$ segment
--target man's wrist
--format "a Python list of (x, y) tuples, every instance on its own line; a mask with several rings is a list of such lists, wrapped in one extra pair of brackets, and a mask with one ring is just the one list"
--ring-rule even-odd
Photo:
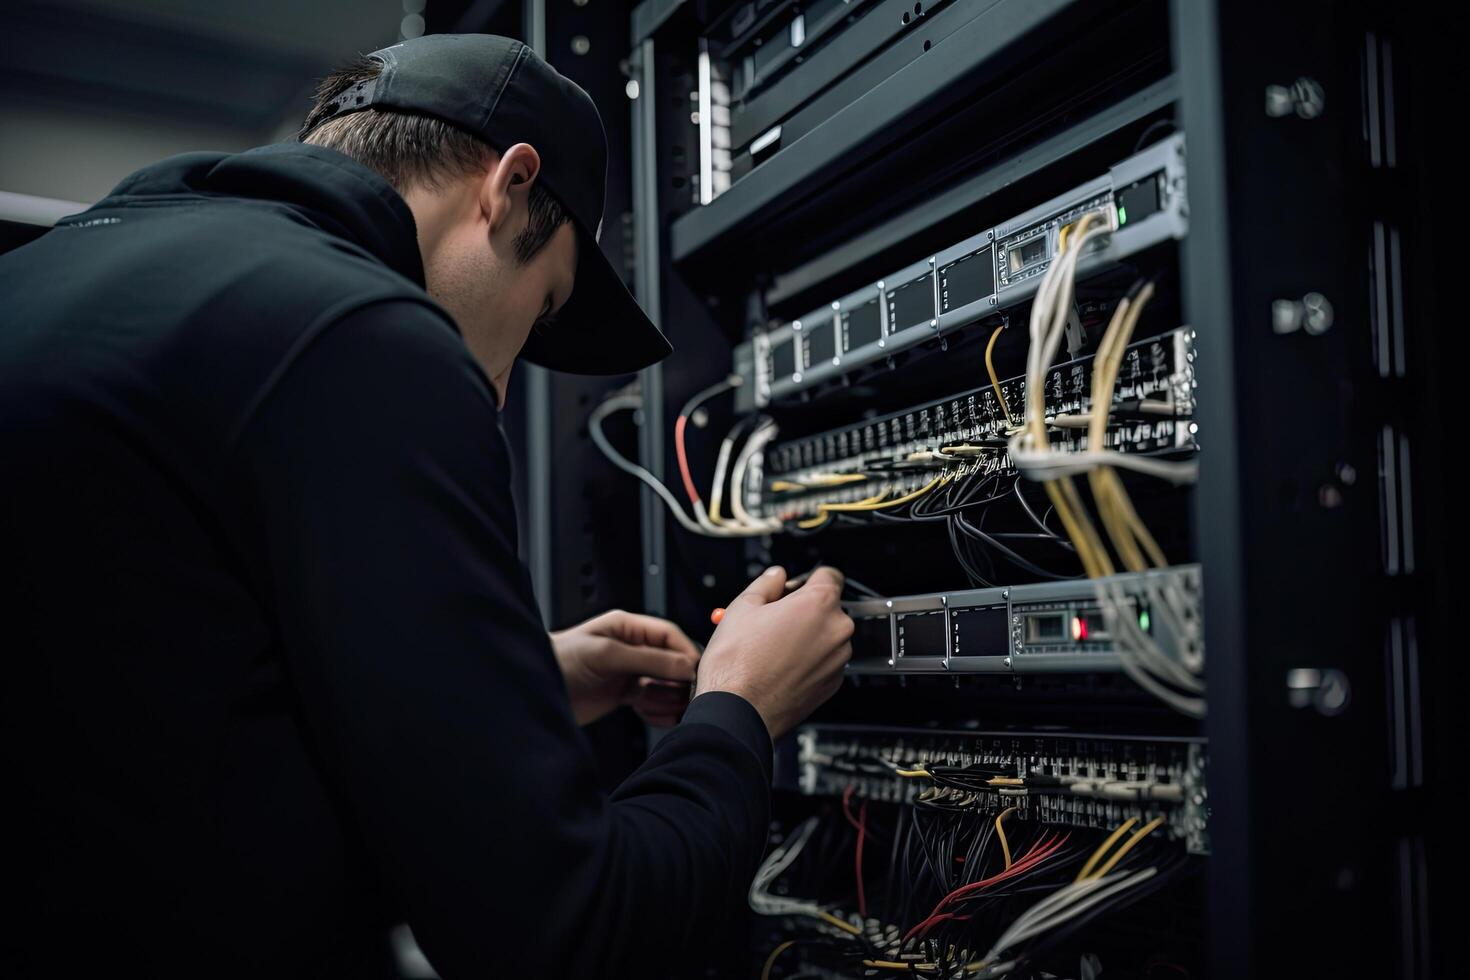
[(728, 690), (712, 690), (702, 692), (691, 701), (680, 725), (708, 724), (725, 730), (748, 748), (761, 762), (769, 778), (771, 772), (773, 744), (769, 729), (763, 716), (745, 696)]

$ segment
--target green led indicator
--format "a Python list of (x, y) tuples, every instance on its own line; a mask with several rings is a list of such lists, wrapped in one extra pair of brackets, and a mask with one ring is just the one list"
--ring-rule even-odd
[(1117, 209), (1118, 226), (1122, 226), (1127, 222), (1126, 208), (1120, 205)]
[(1140, 629), (1145, 632), (1149, 631), (1150, 625), (1150, 616), (1147, 610), (1143, 610), (1139, 612), (1138, 620)]

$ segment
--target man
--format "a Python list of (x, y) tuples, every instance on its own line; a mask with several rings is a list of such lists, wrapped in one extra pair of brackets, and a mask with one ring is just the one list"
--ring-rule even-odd
[(596, 248), (607, 148), (591, 100), (516, 41), (448, 35), (399, 43), (326, 80), (298, 144), (174, 158), (127, 178), (110, 197), (0, 261), (5, 327), (0, 333), (0, 544), (15, 582), (5, 593), (7, 675), (0, 712), (7, 791), (6, 890), (18, 907), (5, 917), (0, 975), (358, 976), (383, 926), (405, 917), (444, 976), (652, 975), (736, 910), (765, 842), (771, 745), (838, 685), (853, 625), (839, 608), (840, 577), (822, 572), (788, 595), (782, 570), (769, 570), (734, 601), (699, 662), (695, 695), (677, 726), (609, 800), (598, 793), (589, 750), (576, 728), (634, 692), (648, 715), (678, 715), (657, 682), (693, 680), (697, 650), (668, 622), (615, 613), (548, 640), (516, 552), (508, 455), (495, 419), (517, 352), (552, 368), (597, 372), (634, 371), (669, 350)]

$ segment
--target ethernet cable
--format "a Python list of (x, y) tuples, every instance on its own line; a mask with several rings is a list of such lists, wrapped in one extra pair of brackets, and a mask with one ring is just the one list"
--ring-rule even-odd
[(588, 421), (589, 434), (598, 448), (617, 468), (637, 478), (651, 489), (667, 507), (678, 524), (692, 534), (714, 537), (733, 537), (762, 535), (772, 532), (770, 527), (722, 527), (708, 525), (690, 517), (667, 487), (646, 468), (630, 461), (613, 447), (603, 431), (603, 424), (606, 418), (617, 411), (641, 409), (642, 397), (631, 393), (616, 394), (605, 400), (593, 411)]
[(760, 534), (767, 534), (780, 530), (782, 523), (778, 518), (768, 518), (758, 519), (749, 514), (743, 502), (746, 475), (751, 462), (779, 434), (779, 428), (774, 422), (768, 420), (757, 426), (736, 458), (732, 473), (732, 491), (730, 506), (737, 526), (741, 529)]
[[(1144, 551), (1155, 564), (1167, 563), (1111, 467), (1127, 469), (1181, 484), (1197, 479), (1197, 463), (1160, 460), (1101, 448), (1114, 385), (1128, 340), (1153, 290), (1148, 285), (1121, 300), (1094, 359), (1093, 408), (1088, 421), (1088, 451), (1062, 453), (1050, 447), (1044, 422), (1044, 373), (1059, 349), (1078, 259), (1088, 242), (1106, 231), (1082, 219), (1067, 247), (1046, 272), (1033, 303), (1027, 365), (1027, 417), (1025, 430), (1010, 438), (1008, 446), (1012, 462), (1025, 476), (1041, 480), (1089, 577), (1100, 580), (1113, 574), (1113, 563), (1089, 518), (1071, 476), (1087, 473), (1105, 526), (1127, 567), (1138, 571), (1145, 567)], [(1204, 714), (1204, 699), (1177, 692), (1170, 685), (1197, 694), (1203, 690), (1195, 675), (1202, 660), (1195, 654), (1186, 668), (1168, 658), (1126, 612), (1125, 601), (1100, 584), (1097, 590), (1104, 617), (1119, 638), (1120, 666), (1136, 684), (1182, 713), (1198, 718)], [(1171, 597), (1166, 604), (1172, 618), (1184, 620), (1183, 606)]]
[(1009, 427), (1016, 428), (1016, 423), (1012, 416), (998, 378), (993, 359), (993, 351), (997, 341), (1007, 324), (1003, 322), (992, 334), (985, 350), (985, 363), (993, 390), (1005, 416)]
[(817, 516), (798, 522), (797, 527), (804, 529), (810, 529), (822, 526), (830, 519), (833, 513), (861, 512), (883, 510), (904, 505), (920, 498), (952, 478), (949, 474), (941, 473), (928, 483), (916, 490), (897, 498), (884, 499), (887, 491), (866, 499), (850, 503), (819, 504)]
[(770, 895), (769, 888), (798, 857), (809, 841), (819, 822), (819, 818), (814, 816), (807, 819), (794, 833), (786, 844), (773, 850), (756, 872), (747, 895), (749, 907), (758, 914), (766, 916), (800, 915), (819, 919), (851, 935), (861, 935), (861, 928), (824, 909), (814, 901)]
[(725, 379), (698, 392), (687, 401), (676, 418), (674, 436), (677, 460), (686, 492), (696, 513), (701, 510), (703, 503), (691, 475), (685, 444), (685, 433), (687, 424), (701, 405), (715, 396), (738, 387), (743, 382), (739, 374), (731, 374)]

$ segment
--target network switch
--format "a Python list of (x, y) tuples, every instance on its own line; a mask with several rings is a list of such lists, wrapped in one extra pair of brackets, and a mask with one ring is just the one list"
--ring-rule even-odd
[(947, 333), (1029, 299), (1072, 230), (1086, 216), (1110, 230), (1109, 235), (1092, 243), (1078, 263), (1081, 278), (1166, 240), (1183, 238), (1187, 230), (1183, 136), (1176, 135), (1149, 147), (1112, 168), (1109, 173), (904, 268), (808, 314), (759, 333), (736, 352), (735, 361), (747, 383), (747, 409), (760, 407)]
[[(809, 795), (843, 795), (890, 802), (908, 802), (920, 797), (948, 801), (987, 814), (1016, 806), (1015, 818), (1055, 825), (1110, 829), (1132, 818), (1142, 822), (1162, 815), (1161, 832), (1183, 843), (1190, 854), (1209, 853), (1209, 801), (1205, 782), (1209, 756), (1205, 739), (1046, 733), (952, 731), (811, 724), (798, 730), (794, 755), (778, 761), (777, 785)], [(945, 790), (945, 776), (959, 769), (969, 774), (964, 790)]]
[[(870, 495), (879, 484), (896, 494), (921, 487), (940, 471), (980, 466), (1010, 468), (1005, 453), (1007, 432), (1025, 419), (1025, 381), (1018, 376), (1000, 383), (1004, 407), (992, 386), (986, 385), (889, 415), (774, 445), (747, 473), (744, 489), (746, 509), (764, 516), (790, 518), (817, 513), (822, 504), (851, 502)], [(1193, 452), (1197, 447), (1194, 413), (1194, 334), (1186, 327), (1129, 345), (1120, 371), (1106, 435), (1107, 447), (1131, 453)], [(1084, 417), (1092, 411), (1090, 390), (1091, 356), (1053, 366), (1045, 376), (1047, 417), (1054, 422)], [(1086, 449), (1086, 429), (1068, 426), (1052, 428), (1052, 444), (1071, 450)], [(831, 485), (832, 476), (868, 473), (871, 481)]]
[(1051, 582), (855, 601), (843, 604), (855, 623), (853, 655), (847, 669), (852, 675), (1102, 673), (1121, 672), (1128, 646), (1147, 641), (1173, 662), (1186, 666), (1201, 659), (1199, 619), (1201, 582), (1199, 566), (1185, 565), (1151, 571), (1115, 575), (1103, 579)]

